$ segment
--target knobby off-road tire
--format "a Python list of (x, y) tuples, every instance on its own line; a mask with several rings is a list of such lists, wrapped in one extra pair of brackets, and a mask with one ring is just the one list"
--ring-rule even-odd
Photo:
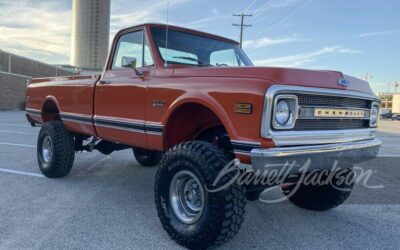
[[(221, 169), (230, 162), (223, 150), (207, 142), (195, 141), (180, 144), (171, 149), (165, 154), (160, 163), (155, 182), (155, 199), (158, 215), (164, 228), (172, 239), (183, 246), (192, 249), (203, 249), (215, 247), (230, 240), (236, 235), (240, 228), (244, 218), (246, 198), (245, 197), (245, 190), (243, 186), (239, 186), (236, 182), (225, 189), (217, 192), (212, 192), (206, 191), (214, 188), (213, 183)], [(186, 198), (178, 199), (171, 199), (171, 197), (182, 197), (172, 195), (185, 183), (189, 186), (187, 183), (196, 183), (195, 188), (197, 187), (199, 196), (194, 195), (190, 196), (190, 193), (184, 193), (188, 200), (192, 197), (203, 197), (203, 199), (198, 199), (203, 206), (194, 217), (186, 216), (190, 219), (184, 223), (181, 214), (177, 217), (177, 205), (180, 200), (186, 200)], [(226, 175), (220, 182), (225, 183), (231, 179), (231, 175)], [(180, 210), (187, 208), (187, 206), (182, 206)]]
[(162, 157), (162, 152), (151, 150), (144, 149), (138, 148), (134, 148), (133, 151), (135, 158), (142, 166), (148, 167), (152, 167), (158, 165)]
[[(343, 170), (338, 170), (342, 171), (339, 175), (335, 174), (332, 180), (323, 185), (306, 185), (303, 183), (299, 184), (297, 191), (296, 189), (296, 185), (291, 185), (282, 192), (287, 195), (289, 200), (296, 205), (302, 208), (310, 210), (319, 211), (323, 211), (331, 209), (340, 205), (347, 200), (350, 195), (354, 185), (354, 171), (350, 168)], [(346, 181), (342, 180), (346, 179)]]
[(40, 131), (38, 138), (37, 147), (37, 156), (40, 170), (46, 177), (51, 178), (58, 178), (66, 176), (70, 171), (73, 165), (75, 153), (74, 146), (74, 138), (72, 134), (65, 129), (61, 121), (51, 121), (43, 124)]

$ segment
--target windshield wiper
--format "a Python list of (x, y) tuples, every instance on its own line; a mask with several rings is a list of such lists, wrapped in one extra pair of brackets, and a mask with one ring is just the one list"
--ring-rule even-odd
[(211, 64), (197, 59), (196, 58), (181, 56), (175, 56), (171, 58), (182, 59), (190, 61), (193, 61), (198, 63), (202, 65), (213, 66), (215, 66)]

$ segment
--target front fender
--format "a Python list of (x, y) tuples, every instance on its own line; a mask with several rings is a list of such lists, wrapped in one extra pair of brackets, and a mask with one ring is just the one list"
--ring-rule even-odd
[(219, 119), (224, 126), (227, 131), (230, 138), (237, 138), (237, 132), (234, 127), (226, 111), (222, 105), (216, 100), (210, 96), (204, 93), (197, 92), (195, 93), (187, 93), (181, 96), (174, 101), (169, 107), (162, 120), (162, 124), (166, 125), (171, 114), (178, 108), (185, 104), (196, 104), (201, 105), (207, 108), (213, 112)]

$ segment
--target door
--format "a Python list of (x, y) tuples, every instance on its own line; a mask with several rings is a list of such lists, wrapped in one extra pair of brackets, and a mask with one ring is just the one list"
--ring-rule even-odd
[[(146, 147), (147, 143), (145, 131), (146, 108), (145, 110), (147, 85), (151, 77), (154, 67), (152, 57), (145, 38), (145, 34), (143, 30), (138, 30), (132, 32), (121, 34), (117, 41), (113, 55), (112, 62), (103, 75), (101, 80), (97, 84), (95, 92), (94, 115), (95, 127), (100, 138), (112, 141), (140, 147)], [(124, 67), (127, 61), (131, 61), (136, 58), (136, 68), (140, 71), (146, 71), (146, 76), (138, 76), (135, 72), (132, 67)]]

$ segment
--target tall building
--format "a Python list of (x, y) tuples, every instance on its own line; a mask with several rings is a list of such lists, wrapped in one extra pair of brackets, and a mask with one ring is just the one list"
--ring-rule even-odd
[(102, 69), (104, 66), (107, 58), (109, 43), (110, 21), (110, 0), (73, 0), (72, 13), (72, 22), (71, 65), (84, 69)]

